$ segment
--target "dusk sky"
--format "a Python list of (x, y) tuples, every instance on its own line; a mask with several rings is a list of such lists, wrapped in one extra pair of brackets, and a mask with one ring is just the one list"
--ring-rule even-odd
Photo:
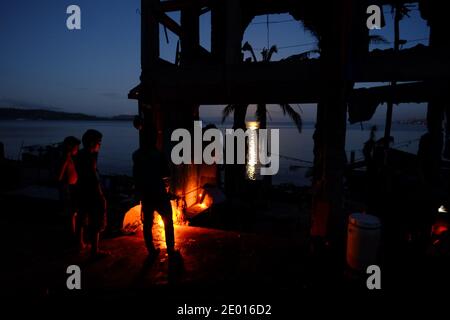
[[(139, 83), (140, 67), (140, 0), (78, 0), (74, 1), (58, 0), (46, 0), (34, 1), (16, 0), (2, 2), (0, 6), (0, 40), (2, 44), (0, 64), (0, 107), (46, 108), (60, 111), (79, 112), (97, 115), (135, 114), (137, 110), (137, 101), (127, 99), (128, 91)], [(274, 57), (274, 61), (290, 55), (310, 50), (315, 48), (315, 40), (312, 35), (304, 31), (301, 23), (294, 21), (290, 15), (270, 15), (269, 45), (278, 45), (280, 51)], [(418, 10), (412, 9), (410, 16), (401, 23), (401, 39), (411, 40), (406, 46), (413, 46), (419, 43), (427, 44), (429, 31)], [(266, 15), (255, 18), (246, 31), (243, 41), (248, 41), (255, 48), (267, 47)], [(81, 30), (70, 31), (66, 27), (66, 9), (71, 3), (81, 7)], [(424, 105), (399, 105), (394, 116), (408, 118), (423, 117), (425, 110)], [(166, 43), (164, 33), (161, 29), (161, 56), (168, 60), (173, 60), (175, 56), (176, 37), (169, 32), (169, 43)], [(201, 43), (206, 49), (210, 47), (209, 14), (201, 16)], [(382, 35), (389, 41), (393, 41), (392, 16), (388, 7), (384, 7), (387, 26), (377, 33)], [(308, 121), (314, 120), (315, 106), (302, 106), (304, 119)], [(202, 115), (209, 116), (219, 115), (221, 107), (202, 107)], [(272, 118), (280, 119), (276, 108), (271, 108)], [(179, 15), (171, 14), (175, 20), (179, 20)], [(375, 117), (382, 117), (381, 110)], [(393, 45), (389, 44), (380, 46), (385, 48)]]

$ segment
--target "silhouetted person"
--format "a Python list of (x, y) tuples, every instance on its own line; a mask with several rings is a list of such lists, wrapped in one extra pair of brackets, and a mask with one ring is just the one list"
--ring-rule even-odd
[(369, 138), (364, 144), (363, 149), (363, 153), (365, 161), (366, 167), (366, 198), (367, 204), (369, 208), (369, 211), (373, 209), (373, 205), (376, 200), (376, 192), (377, 194), (376, 185), (376, 165), (374, 162), (374, 156), (376, 145), (375, 134), (377, 129), (375, 125), (371, 129)]
[(363, 153), (366, 163), (367, 166), (371, 165), (371, 164), (376, 143), (375, 138), (375, 133), (377, 129), (377, 127), (376, 126), (372, 126), (369, 139), (364, 143), (363, 149)]
[(106, 200), (104, 196), (97, 167), (97, 162), (98, 154), (101, 145), (102, 135), (99, 131), (89, 129), (84, 134), (82, 138), (83, 148), (79, 153), (77, 161), (78, 180), (80, 211), (79, 209), (80, 219), (84, 224), (80, 231), (82, 238), (84, 232), (87, 232), (88, 239), (91, 244), (91, 254), (93, 257), (106, 254), (106, 252), (99, 250), (99, 236), (106, 226)]
[(161, 216), (164, 223), (166, 243), (169, 256), (172, 256), (177, 253), (175, 250), (174, 231), (172, 215), (172, 209), (170, 201), (170, 196), (166, 190), (166, 184), (170, 175), (169, 165), (163, 154), (156, 148), (156, 132), (151, 129), (143, 129), (145, 134), (142, 135), (143, 142), (141, 147), (133, 153), (133, 174), (137, 196), (142, 203), (144, 240), (150, 256), (157, 256), (159, 249), (154, 248), (152, 230), (155, 210)]
[(83, 243), (80, 233), (80, 228), (77, 211), (78, 211), (78, 194), (77, 190), (78, 174), (75, 165), (74, 157), (78, 154), (80, 142), (80, 140), (72, 136), (70, 136), (65, 138), (62, 146), (63, 150), (61, 165), (58, 175), (58, 180), (60, 184), (61, 199), (62, 199), (65, 211), (70, 219), (71, 230), (78, 246), (82, 249)]

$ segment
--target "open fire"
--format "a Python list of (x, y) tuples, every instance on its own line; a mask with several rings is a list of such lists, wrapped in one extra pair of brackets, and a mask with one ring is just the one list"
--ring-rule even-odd
[[(125, 214), (122, 228), (124, 232), (131, 232), (142, 231), (141, 204), (133, 207)], [(160, 215), (156, 211), (154, 217), (153, 230), (154, 240), (161, 243), (160, 245), (165, 245), (164, 223)], [(174, 225), (188, 225), (188, 223), (184, 216), (182, 207), (178, 204), (176, 200), (171, 200), (172, 210), (172, 214)]]
[[(200, 188), (196, 199), (196, 203), (188, 208), (184, 208), (183, 201), (171, 200), (173, 222), (175, 226), (185, 225), (189, 225), (187, 218), (200, 213), (212, 206), (213, 200), (211, 196), (202, 188)], [(129, 209), (124, 218), (122, 226), (122, 230), (126, 233), (133, 233), (138, 231), (142, 231), (142, 211), (141, 203)], [(164, 247), (165, 243), (164, 222), (160, 215), (156, 211), (154, 215), (153, 231), (154, 241), (161, 242), (160, 246)]]

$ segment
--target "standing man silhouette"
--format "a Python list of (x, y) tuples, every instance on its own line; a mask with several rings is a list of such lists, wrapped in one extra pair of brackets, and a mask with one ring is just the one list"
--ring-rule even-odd
[(83, 238), (83, 232), (86, 231), (91, 245), (91, 253), (92, 257), (101, 257), (109, 254), (99, 249), (99, 241), (100, 233), (106, 228), (106, 201), (97, 168), (97, 160), (102, 138), (102, 134), (98, 130), (89, 129), (84, 134), (82, 138), (83, 148), (79, 153), (76, 165), (78, 174), (79, 206), (80, 219), (84, 227), (80, 234)]
[(156, 142), (156, 133), (154, 129), (145, 127), (142, 137), (142, 143), (139, 149), (133, 153), (133, 174), (135, 185), (137, 195), (142, 204), (143, 218), (143, 231), (145, 243), (150, 256), (155, 256), (159, 254), (159, 249), (156, 249), (153, 243), (152, 229), (155, 210), (161, 216), (164, 223), (167, 252), (171, 258), (178, 253), (175, 249), (174, 229), (172, 215), (172, 209), (170, 201), (170, 195), (166, 190), (169, 180), (170, 172), (168, 162), (162, 153), (157, 149)]

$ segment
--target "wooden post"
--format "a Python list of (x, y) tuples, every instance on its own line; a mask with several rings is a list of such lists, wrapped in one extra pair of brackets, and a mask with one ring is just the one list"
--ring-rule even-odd
[[(388, 149), (390, 140), (392, 123), (393, 109), (393, 103), (391, 98), (387, 103), (387, 109), (385, 127), (384, 140), (385, 138), (384, 145), (385, 149)], [(399, 25), (401, 17), (400, 10), (400, 3), (397, 2), (395, 7), (394, 30), (394, 54), (398, 53), (399, 49), (400, 38), (400, 34)], [(396, 81), (391, 81), (391, 87), (396, 87)], [(384, 161), (387, 161), (386, 157)]]
[(141, 0), (141, 66), (143, 73), (149, 68), (157, 62), (160, 53), (159, 26), (158, 22), (157, 22), (154, 8), (159, 4), (160, 0)]
[(214, 58), (218, 62), (225, 62), (225, 43), (223, 40), (225, 37), (225, 3), (222, 1), (217, 1), (212, 4), (211, 13), (211, 52)]
[[(242, 63), (242, 57), (241, 53), (243, 32), (242, 27), (242, 19), (241, 4), (240, 0), (227, 0), (225, 6), (225, 51), (224, 62), (227, 67)], [(239, 194), (243, 187), (245, 180), (245, 165), (239, 164), (225, 165), (225, 184), (228, 195)], [(234, 129), (241, 129), (246, 130), (245, 117), (247, 108), (244, 104), (241, 107), (236, 109), (234, 113)], [(230, 79), (226, 78), (226, 83), (230, 83)], [(237, 151), (235, 148), (235, 157), (237, 157)]]
[(318, 119), (315, 135), (315, 143), (321, 143), (315, 146), (315, 164), (319, 165), (320, 177), (314, 187), (311, 235), (329, 238), (336, 249), (342, 251), (345, 238), (345, 216), (343, 208), (343, 201), (344, 195), (343, 180), (346, 162), (345, 158), (346, 114), (347, 116), (346, 97), (348, 86), (345, 74), (349, 60), (349, 47), (351, 35), (353, 0), (343, 0), (336, 4), (335, 13), (330, 16), (332, 20), (322, 37), (321, 46), (321, 62), (324, 66), (322, 75), (323, 81), (322, 95), (319, 102)]
[(242, 16), (240, 4), (240, 0), (226, 0), (226, 34), (225, 38), (226, 44), (225, 50), (226, 50), (225, 60), (227, 65), (238, 64), (242, 62), (241, 55), (242, 30), (241, 26), (242, 22)]
[(181, 64), (185, 65), (194, 62), (198, 54), (198, 50), (200, 41), (199, 24), (199, 16), (200, 12), (199, 8), (194, 6), (190, 6), (181, 10), (181, 25), (183, 32), (180, 39), (181, 45)]
[[(157, 21), (155, 9), (157, 5), (159, 5), (160, 0), (141, 0), (141, 81), (144, 88), (146, 84), (146, 75), (157, 65), (160, 53), (159, 24)], [(144, 127), (139, 133), (140, 146), (144, 148), (146, 141), (143, 137), (148, 134), (146, 129), (150, 126), (161, 126), (162, 124), (156, 118), (160, 116), (155, 110), (159, 109), (159, 106), (154, 105), (150, 105), (148, 101), (139, 100), (139, 115), (144, 119)], [(161, 147), (162, 143), (160, 134), (157, 138), (158, 147)]]
[[(427, 5), (429, 13), (428, 22), (430, 29), (430, 37), (429, 44), (431, 49), (437, 52), (441, 50), (444, 52), (450, 50), (450, 46), (448, 42), (448, 33), (449, 29), (448, 20), (445, 13), (442, 9), (439, 3), (430, 1)], [(428, 103), (427, 118), (427, 126), (428, 132), (433, 136), (434, 150), (439, 153), (432, 156), (441, 159), (441, 153), (443, 144), (443, 122), (445, 113), (450, 114), (450, 105), (447, 100), (434, 99)], [(450, 131), (449, 125), (450, 123), (450, 119), (447, 117), (447, 131)], [(449, 81), (440, 79), (442, 81)]]

